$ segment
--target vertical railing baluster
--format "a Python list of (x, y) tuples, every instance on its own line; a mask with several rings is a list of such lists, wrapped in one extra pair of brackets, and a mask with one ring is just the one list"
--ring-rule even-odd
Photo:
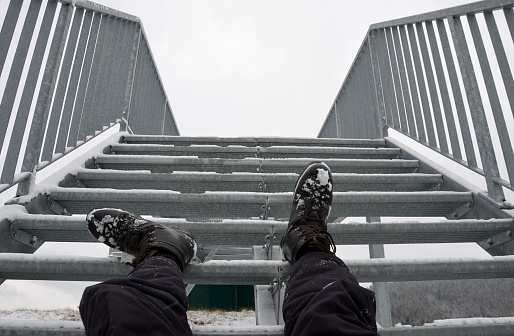
[(124, 99), (119, 99), (125, 97), (126, 84), (127, 78), (127, 74), (130, 70), (131, 72), (130, 63), (132, 55), (132, 45), (134, 36), (137, 28), (135, 23), (127, 21), (125, 27), (125, 33), (123, 39), (123, 48), (122, 57), (120, 61), (120, 66), (116, 80), (117, 84), (116, 86), (117, 90), (115, 94), (118, 98), (112, 101), (113, 106), (112, 107), (115, 112), (116, 120), (121, 120), (123, 117)]
[(370, 55), (373, 72), (374, 85), (374, 89), (376, 101), (377, 109), (377, 113), (375, 113), (376, 118), (377, 136), (380, 138), (384, 137), (387, 130), (386, 125), (386, 113), (384, 97), (383, 90), (383, 85), (380, 70), (377, 51), (376, 40), (375, 35), (378, 33), (375, 29), (368, 34), (368, 38), (370, 46)]
[(151, 129), (150, 124), (151, 126), (151, 118), (145, 118), (144, 115), (149, 111), (153, 111), (153, 100), (152, 93), (154, 81), (156, 74), (153, 68), (150, 63), (150, 52), (148, 48), (146, 37), (145, 38), (144, 48), (145, 52), (145, 57), (143, 58), (144, 64), (143, 68), (145, 72), (144, 73), (144, 84), (141, 89), (140, 102), (140, 108), (137, 116), (139, 121), (138, 124), (141, 125), (140, 132), (144, 133)]
[(77, 98), (80, 75), (83, 65), (86, 48), (93, 15), (93, 11), (87, 11), (85, 12), (74, 58), (73, 68), (71, 72), (66, 97), (63, 109), (64, 124), (68, 124), (67, 131), (65, 132), (59, 132), (57, 140), (55, 152), (58, 153), (64, 153), (66, 149), (67, 140), (72, 132), (74, 116), (74, 105)]
[(106, 96), (105, 105), (105, 111), (107, 111), (104, 116), (104, 124), (107, 124), (121, 117), (120, 112), (116, 110), (114, 102), (119, 95), (119, 89), (122, 83), (119, 79), (122, 72), (122, 64), (126, 52), (127, 52), (126, 48), (125, 37), (127, 33), (127, 20), (121, 20), (117, 20), (117, 34), (115, 39), (116, 43), (115, 49), (112, 57), (114, 61), (112, 65), (112, 72), (109, 81), (108, 87), (109, 89)]
[[(500, 141), (500, 146), (502, 150), (506, 166), (510, 181), (514, 181), (514, 154), (508, 130), (505, 121), (504, 114), (496, 87), (492, 72), (476, 17), (474, 14), (468, 14), (467, 17), (482, 73), (485, 83), (485, 85)], [(496, 161), (495, 156), (490, 156), (489, 158)]]
[(31, 186), (35, 181), (35, 169), (38, 162), (43, 141), (44, 133), (51, 103), (57, 79), (59, 69), (59, 65), (63, 54), (66, 41), (66, 37), (71, 21), (73, 10), (72, 5), (62, 3), (50, 49), (48, 53), (46, 66), (44, 71), (40, 89), (33, 116), (27, 143), (23, 162), (21, 172), (29, 172), (33, 173), (31, 180), (25, 180), (19, 183), (17, 193), (20, 195), (28, 195)]
[(87, 134), (92, 135), (98, 130), (100, 123), (94, 122), (92, 121), (102, 120), (105, 113), (104, 109), (105, 97), (109, 89), (107, 86), (108, 79), (112, 69), (110, 65), (112, 61), (112, 57), (114, 34), (114, 29), (116, 17), (109, 15), (107, 20), (106, 30), (104, 31), (105, 37), (102, 47), (98, 75), (94, 89), (94, 93), (91, 108), (91, 114), (92, 120), (88, 123)]
[(408, 79), (408, 84), (410, 88), (411, 97), (411, 101), (417, 129), (417, 134), (419, 141), (423, 143), (427, 143), (426, 135), (423, 122), (420, 102), (418, 92), (418, 87), (417, 85), (413, 67), (413, 62), (410, 51), (409, 44), (407, 37), (405, 25), (399, 26), (399, 30), (404, 52), (404, 56), (406, 67)]
[(376, 97), (374, 76), (374, 67), (372, 57), (371, 48), (372, 40), (369, 33), (365, 41), (367, 49), (362, 52), (362, 57), (365, 62), (364, 71), (365, 69), (365, 74), (361, 78), (363, 85), (359, 93), (360, 99), (366, 103), (365, 105), (369, 110), (367, 114), (368, 126), (368, 138), (377, 139), (383, 138), (381, 127), (382, 122), (379, 113), (378, 101), (372, 97), (374, 92)]
[(396, 113), (393, 113), (393, 118), (395, 127), (399, 129), (406, 134), (408, 134), (408, 129), (405, 115), (405, 111), (403, 94), (399, 78), (397, 60), (396, 58), (394, 45), (392, 40), (391, 29), (386, 27), (385, 32), (387, 41), (389, 58), (394, 90), (395, 93), (397, 110)]
[[(430, 57), (428, 49), (422, 22), (418, 22), (416, 25), (416, 30), (420, 44), (420, 48), (423, 59), (423, 63), (429, 91), (432, 110), (437, 132), (437, 138), (439, 142), (439, 148), (442, 153), (449, 153), (445, 128), (442, 116), (437, 89)], [(430, 115), (430, 122), (432, 122), (432, 118)]]
[(89, 87), (96, 46), (102, 18), (102, 14), (94, 13), (91, 19), (91, 26), (89, 34), (87, 38), (87, 45), (86, 49), (78, 86), (76, 99), (74, 104), (72, 121), (69, 133), (67, 144), (68, 147), (72, 147), (76, 146), (77, 141), (85, 137), (85, 134), (80, 136), (82, 120), (82, 116), (84, 115), (84, 107), (86, 103), (88, 88)]
[(161, 117), (162, 123), (162, 127), (160, 132), (159, 135), (163, 135), (165, 134), (166, 120), (167, 122), (166, 113), (167, 99), (165, 99), (162, 105), (162, 119)]
[(411, 24), (407, 25), (407, 29), (409, 37), (416, 76), (423, 110), (423, 118), (428, 138), (428, 143), (431, 148), (437, 148), (433, 121), (432, 121), (430, 105), (428, 99), (428, 93), (422, 68), (422, 65), (416, 37), (414, 30), (414, 25)]
[(510, 104), (511, 110), (514, 116), (514, 81), (510, 66), (507, 57), (494, 16), (491, 11), (484, 11), (484, 16), (489, 33), (499, 66), (500, 72), (502, 76), (505, 87), (506, 94)]
[(396, 51), (396, 57), (398, 64), (398, 68), (400, 77), (400, 81), (403, 92), (403, 99), (405, 107), (405, 111), (408, 128), (408, 134), (412, 137), (416, 138), (418, 137), (414, 120), (412, 104), (411, 97), (407, 80), (406, 70), (404, 60), (404, 55), (406, 54), (405, 45), (402, 47), (400, 40), (398, 29), (397, 27), (392, 27), (392, 36)]
[[(352, 74), (352, 81), (353, 85), (350, 85), (345, 91), (348, 98), (344, 100), (341, 100), (341, 104), (343, 107), (344, 117), (351, 117), (351, 122), (349, 126), (352, 128), (350, 133), (352, 138), (359, 137), (355, 130), (359, 128), (359, 124), (363, 128), (365, 124), (365, 115), (363, 114), (359, 117), (358, 115), (362, 113), (351, 113), (352, 110), (359, 111), (362, 105), (359, 105), (358, 87), (360, 86), (360, 75), (354, 71)], [(366, 132), (367, 131), (363, 131), (361, 136), (365, 136)], [(342, 120), (344, 126), (344, 118), (340, 119)]]
[(341, 134), (341, 129), (340, 116), (339, 112), (337, 108), (337, 100), (334, 104), (334, 106), (332, 112), (334, 116), (335, 122), (336, 132), (336, 136), (339, 138)]
[(384, 90), (384, 94), (386, 105), (386, 123), (389, 127), (394, 125), (393, 113), (397, 113), (396, 106), (396, 101), (394, 92), (393, 83), (389, 60), (388, 56), (387, 46), (387, 42), (385, 38), (385, 33), (383, 29), (378, 29), (376, 34), (377, 38), (377, 46), (378, 54), (382, 57), (379, 57), (379, 63), (381, 76)]
[(4, 161), (4, 165), (1, 177), (0, 184), (8, 184), (12, 183), (21, 149), (23, 137), (28, 119), (32, 102), (32, 98), (35, 92), (39, 75), (50, 33), (52, 24), (57, 8), (57, 0), (52, 0), (47, 3), (41, 26), (37, 38), (29, 68), (27, 75), (14, 125), (11, 133), (17, 135), (12, 137), (6, 154), (6, 158), (10, 158)]
[[(152, 68), (151, 85), (151, 91), (148, 96), (151, 100), (150, 102), (151, 110), (156, 112), (160, 110), (161, 97), (158, 86), (157, 87), (158, 82), (158, 78), (156, 70)], [(150, 129), (154, 132), (159, 129), (159, 127), (161, 120), (158, 119), (159, 113), (154, 113), (152, 118), (147, 118), (147, 120), (150, 119), (149, 125), (149, 129)]]
[(129, 116), (129, 124), (134, 125), (132, 130), (137, 133), (144, 129), (144, 125), (138, 124), (141, 111), (144, 107), (144, 92), (146, 87), (147, 81), (146, 57), (147, 57), (145, 45), (144, 35), (142, 34), (139, 47), (139, 52), (137, 61), (136, 70), (135, 80), (132, 99), (131, 112)]
[[(119, 33), (119, 22), (120, 18), (112, 17), (109, 21), (108, 32), (106, 42), (106, 55), (104, 64), (104, 68), (102, 71), (102, 75), (99, 82), (99, 93), (95, 110), (98, 120), (100, 120), (102, 125), (106, 125), (112, 118), (110, 112), (107, 108), (108, 104), (108, 99), (110, 92), (112, 92), (113, 88), (110, 84), (115, 62), (119, 62), (119, 59), (116, 59), (116, 53), (119, 40), (116, 35)], [(99, 130), (97, 127), (95, 130)]]
[(130, 114), (132, 106), (133, 98), (133, 94), (134, 90), (137, 67), (139, 55), (139, 47), (141, 36), (141, 29), (140, 25), (136, 25), (136, 30), (133, 37), (132, 49), (129, 70), (127, 75), (125, 95), (124, 102), (123, 115), (124, 121), (121, 125), (121, 131), (128, 131)]
[(498, 184), (494, 180), (499, 178), (499, 173), (494, 152), (494, 147), (491, 138), (483, 105), (468, 46), (465, 37), (464, 31), (459, 17), (448, 17), (448, 20), (458, 59), (463, 81), (467, 96), (471, 115), (476, 135), (484, 173), (486, 179), (487, 189), (490, 198), (496, 201), (500, 202), (504, 201), (503, 188)]
[[(10, 1), (9, 6), (5, 15), (4, 20), (0, 34), (0, 46), (3, 46), (0, 49), (0, 74), (2, 73), (5, 62), (13, 36), (21, 9), (24, 1)], [(2, 137), (0, 140), (4, 141)]]
[[(5, 138), (9, 122), (13, 114), (15, 100), (22, 75), (24, 65), (27, 55), (31, 40), (35, 27), (41, 4), (41, 1), (31, 1), (29, 7), (28, 11), (14, 56), (12, 64), (9, 70), (9, 75), (6, 82), (4, 92), (0, 104), (0, 139), (2, 140)], [(0, 144), (0, 151), (3, 147), (3, 140)]]
[(441, 43), (445, 59), (446, 66), (452, 89), (452, 96), (454, 100), (456, 111), (460, 126), (460, 130), (465, 151), (467, 164), (472, 167), (477, 167), (475, 152), (473, 147), (473, 143), (467, 117), (463, 99), (456, 69), (445, 25), (443, 20), (437, 20), (437, 24)]
[(511, 7), (505, 7), (504, 10), (503, 9), (507, 24), (509, 28), (512, 41), (514, 42), (514, 9), (511, 5)]
[(94, 120), (95, 101), (97, 98), (99, 87), (99, 78), (102, 74), (101, 71), (104, 67), (105, 58), (106, 40), (107, 31), (108, 27), (109, 15), (102, 14), (100, 24), (98, 35), (95, 48), (94, 55), (87, 87), (86, 95), (83, 108), (83, 111), (87, 113), (87, 117), (82, 116), (79, 131), (78, 140), (85, 140), (88, 135), (95, 131), (91, 124)]
[(455, 121), (453, 115), (453, 111), (450, 100), (449, 92), (442, 64), (441, 57), (437, 43), (433, 25), (431, 21), (427, 21), (426, 24), (427, 33), (430, 45), (436, 75), (442, 102), (448, 132), (452, 149), (453, 158), (461, 161), (462, 157)]
[(68, 133), (68, 125), (62, 121), (67, 119), (65, 111), (63, 111), (63, 107), (67, 90), (73, 59), (80, 29), (84, 10), (82, 8), (78, 8), (75, 12), (68, 38), (66, 49), (64, 53), (59, 76), (55, 93), (51, 111), (49, 117), (47, 129), (41, 157), (41, 161), (51, 161), (54, 153), (55, 143), (57, 138), (58, 132)]

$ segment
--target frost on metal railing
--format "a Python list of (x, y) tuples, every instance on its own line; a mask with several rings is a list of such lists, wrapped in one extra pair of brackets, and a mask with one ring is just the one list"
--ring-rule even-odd
[(27, 193), (29, 176), (42, 162), (53, 161), (115, 124), (120, 124), (122, 129), (137, 134), (178, 135), (178, 130), (140, 20), (136, 17), (84, 0), (47, 0), (13, 0), (0, 3), (0, 46), (0, 166), (1, 170), (0, 192), (20, 181), (19, 194)]
[(514, 83), (513, 78), (514, 56), (514, 0), (493, 0), (479, 2), (406, 18), (372, 25), (319, 134), (320, 137), (370, 138), (381, 137), (386, 134), (388, 128), (392, 128), (485, 176), (490, 197), (499, 202), (504, 201), (503, 187), (513, 190), (514, 172)]

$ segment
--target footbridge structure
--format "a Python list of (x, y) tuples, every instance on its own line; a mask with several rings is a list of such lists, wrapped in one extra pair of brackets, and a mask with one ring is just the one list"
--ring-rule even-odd
[[(513, 136), (514, 87), (511, 50), (514, 39), (514, 0), (489, 0), (371, 25), (317, 138), (181, 137), (139, 18), (84, 0), (31, 0), (26, 14), (20, 14), (23, 1), (11, 0), (0, 33), (0, 71), (5, 79), (0, 106), (1, 193), (11, 195), (0, 209), (0, 279), (76, 281), (101, 281), (128, 274), (127, 256), (114, 251), (103, 258), (84, 256), (47, 256), (33, 253), (46, 242), (95, 242), (86, 229), (85, 214), (97, 207), (123, 208), (167, 225), (183, 228), (193, 233), (203, 248), (183, 272), (188, 294), (198, 284), (254, 285), (256, 318), (254, 327), (193, 327), (193, 335), (283, 335), (281, 305), (289, 264), (282, 260), (278, 243), (286, 229), (296, 177), (309, 162), (321, 159), (331, 167), (334, 179), (334, 202), (328, 227), (338, 245), (369, 245), (370, 259), (344, 260), (360, 282), (372, 283), (377, 295), (379, 331), (381, 335), (514, 335), (514, 318), (449, 321), (408, 328), (392, 325), (388, 283), (403, 281), (514, 278), (514, 206), (511, 202), (514, 176)], [(446, 258), (390, 259), (384, 252), (384, 245), (475, 242), (489, 253), (491, 258)], [(85, 335), (81, 322), (18, 321), (0, 320), (0, 335)], [(475, 185), (467, 174), (458, 173), (451, 164), (477, 175), (484, 181), (484, 188)], [(54, 171), (43, 183), (36, 180), (46, 167), (62, 166), (66, 168)], [(345, 222), (348, 217), (367, 218), (363, 223)]]

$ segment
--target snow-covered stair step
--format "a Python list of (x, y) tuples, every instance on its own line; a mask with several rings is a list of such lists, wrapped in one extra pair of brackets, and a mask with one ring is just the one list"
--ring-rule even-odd
[[(170, 173), (176, 171), (191, 171), (227, 173), (242, 172), (259, 173), (282, 173), (301, 172), (310, 163), (317, 160), (313, 158), (287, 159), (260, 159), (256, 158), (236, 159), (207, 158), (158, 156), (150, 155), (101, 155), (96, 156), (95, 163), (98, 168), (124, 170), (145, 170), (155, 173)], [(323, 161), (329, 165), (333, 173), (412, 173), (418, 171), (419, 165), (418, 160), (382, 159), (324, 159)]]
[[(62, 321), (40, 321), (18, 320), (2, 320), (0, 322), (0, 335), (19, 336), (35, 336), (33, 335), (44, 336), (48, 335), (51, 336), (85, 336), (85, 331), (82, 322)], [(192, 330), (193, 336), (208, 336), (212, 335), (217, 336), (283, 336), (283, 326), (222, 326), (192, 326)]]
[(0, 335), (13, 336), (32, 336), (36, 335), (41, 336), (85, 336), (85, 330), (82, 322), (68, 321), (62, 321), (58, 320), (56, 321), (34, 320), (16, 320), (0, 319)]
[(159, 136), (137, 135), (127, 135), (122, 138), (120, 142), (130, 144), (156, 144), (182, 146), (201, 145), (230, 146), (240, 146), (253, 147), (258, 146), (262, 147), (281, 146), (303, 146), (326, 147), (339, 147), (374, 148), (385, 147), (386, 144), (384, 139), (358, 139), (298, 138), (270, 137), (257, 138), (251, 137), (236, 137), (232, 138), (222, 137), (198, 137), (176, 136)]
[[(514, 277), (514, 256), (503, 256), (505, 257), (477, 258), (404, 259), (364, 259), (344, 260), (348, 267), (360, 282), (374, 282), (469, 279), (508, 278)], [(132, 267), (120, 262), (115, 258), (98, 258), (78, 256), (62, 256), (3, 253), (0, 257), (0, 278), (24, 280), (101, 281), (126, 275), (131, 271)], [(264, 261), (248, 260), (226, 261), (216, 260), (198, 264), (190, 264), (183, 270), (184, 283), (205, 284), (269, 285), (281, 269), (286, 274), (290, 267), (289, 263), (282, 261)]]
[[(193, 218), (246, 219), (258, 218), (265, 219), (272, 217), (278, 220), (288, 219), (290, 215), (293, 193), (235, 192), (212, 192), (197, 194), (182, 194), (177, 192), (160, 190), (129, 190), (66, 188), (55, 188), (51, 194), (51, 201), (66, 209), (62, 213), (75, 214), (86, 214), (93, 208), (110, 207), (123, 208), (129, 211), (143, 215), (195, 219)], [(449, 218), (457, 218), (472, 209), (473, 203), (472, 193), (468, 192), (427, 191), (429, 192), (334, 192), (331, 215), (330, 220), (341, 217), (370, 216), (405, 216), (409, 217), (420, 216), (445, 216)]]
[[(199, 193), (207, 191), (217, 191), (286, 192), (294, 189), (298, 174), (267, 174), (247, 173), (231, 174), (184, 172), (178, 172), (167, 174), (150, 174), (149, 172), (86, 169), (76, 173), (74, 181), (67, 185), (74, 186), (82, 186), (90, 188), (137, 189), (172, 190), (187, 193)], [(443, 183), (441, 174), (355, 174), (333, 173), (334, 191), (411, 191), (440, 190)]]
[[(479, 242), (501, 234), (506, 234), (514, 228), (514, 219), (491, 219), (489, 220), (453, 220), (434, 222), (359, 223), (329, 223), (328, 229), (338, 245), (383, 244), (447, 243), (470, 242)], [(263, 245), (265, 241), (265, 236), (269, 234), (272, 227), (278, 242), (287, 228), (287, 222), (283, 221), (243, 220), (226, 220), (222, 222), (191, 222), (183, 220), (159, 218), (152, 218), (152, 220), (168, 226), (181, 228), (193, 233), (198, 243), (202, 245), (229, 245), (244, 246)], [(19, 214), (9, 222), (12, 235), (19, 235), (26, 234), (31, 237), (35, 236), (42, 241), (75, 242), (95, 242), (93, 238), (86, 229), (85, 216), (68, 216)]]
[[(431, 336), (482, 335), (511, 336), (514, 332), (514, 318), (470, 318), (466, 319), (440, 320), (420, 327), (401, 326), (387, 329), (379, 328), (378, 332), (383, 336)], [(15, 320), (0, 320), (0, 334), (4, 335), (19, 336), (37, 335), (42, 336), (81, 336), (85, 335), (82, 322), (60, 321), (37, 321)], [(283, 336), (283, 326), (192, 326), (193, 336)]]
[(307, 157), (319, 159), (334, 158), (357, 159), (395, 159), (400, 157), (400, 150), (396, 148), (360, 148), (326, 147), (282, 146), (272, 147), (249, 147), (237, 146), (227, 147), (203, 145), (201, 146), (177, 146), (144, 144), (119, 144), (111, 146), (111, 154), (130, 155), (153, 155), (176, 156), (197, 156), (201, 158), (233, 158), (237, 159), (248, 158), (288, 158)]

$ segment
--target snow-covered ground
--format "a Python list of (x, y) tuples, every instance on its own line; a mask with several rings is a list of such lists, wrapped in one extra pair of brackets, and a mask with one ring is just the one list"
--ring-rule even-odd
[(50, 320), (73, 321), (81, 321), (80, 315), (78, 310), (74, 309), (64, 309), (44, 310), (22, 309), (14, 309), (12, 310), (0, 310), (0, 319), (19, 320)]
[[(188, 319), (191, 326), (214, 326), (218, 325), (231, 326), (248, 326), (256, 324), (255, 311), (251, 310), (235, 311), (221, 311), (215, 310), (213, 311), (199, 310), (197, 311), (188, 311)], [(36, 310), (26, 309), (15, 309), (13, 310), (0, 310), (0, 319), (17, 320), (43, 320), (47, 321), (51, 320), (60, 321), (81, 321), (79, 311), (75, 309)]]

